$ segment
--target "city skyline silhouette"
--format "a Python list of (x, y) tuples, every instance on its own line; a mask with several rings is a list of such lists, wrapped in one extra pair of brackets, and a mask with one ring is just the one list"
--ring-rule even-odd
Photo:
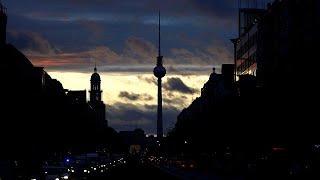
[[(3, 1), (7, 7), (9, 15), (7, 41), (11, 43), (25, 54), (35, 66), (42, 66), (54, 78), (60, 81), (66, 89), (75, 90), (90, 90), (90, 84), (88, 83), (94, 63), (98, 65), (104, 91), (102, 97), (106, 105), (112, 107), (106, 108), (110, 125), (115, 127), (117, 131), (124, 130), (131, 130), (137, 127), (141, 127), (149, 134), (156, 134), (156, 127), (152, 121), (157, 118), (153, 108), (157, 103), (157, 90), (153, 83), (155, 79), (151, 73), (154, 66), (154, 59), (157, 55), (158, 10), (163, 8), (163, 23), (162, 46), (166, 61), (167, 76), (163, 78), (163, 115), (164, 135), (173, 126), (180, 111), (190, 105), (192, 101), (192, 95), (199, 98), (201, 86), (207, 81), (213, 66), (220, 72), (222, 63), (232, 63), (233, 45), (227, 40), (236, 35), (237, 22), (235, 18), (237, 11), (237, 2), (223, 4), (221, 9), (216, 8), (214, 3), (208, 3), (217, 13), (218, 17), (208, 12), (201, 2), (189, 7), (190, 11), (184, 16), (178, 15), (187, 11), (179, 8), (179, 2), (172, 4), (174, 9), (163, 7), (165, 3), (161, 3), (157, 8), (146, 4), (131, 10), (126, 8), (126, 2), (115, 3), (115, 10), (107, 11), (109, 4), (104, 2), (101, 6), (106, 6), (106, 10), (100, 10), (100, 4), (79, 2), (54, 3), (49, 6), (42, 2), (34, 2), (39, 5), (30, 8), (14, 1), (7, 2)], [(135, 119), (130, 116), (122, 116), (127, 111), (133, 112)], [(68, 7), (72, 10), (67, 12), (59, 6)], [(195, 16), (198, 11), (202, 12), (199, 17)], [(230, 32), (220, 36), (226, 30)], [(49, 7), (58, 7), (53, 10)], [(72, 31), (72, 37), (68, 31)], [(157, 6), (159, 2), (154, 1)], [(126, 85), (131, 82), (131, 86)], [(115, 108), (120, 106), (124, 108)]]
[(1, 80), (4, 85), (1, 127), (0, 173), (0, 179), (103, 179), (107, 178), (114, 179), (130, 176), (142, 179), (161, 177), (167, 179), (215, 179), (219, 177), (235, 179), (273, 179), (277, 178), (304, 179), (320, 175), (317, 170), (320, 166), (320, 153), (315, 104), (318, 98), (317, 71), (311, 60), (315, 59), (320, 36), (318, 32), (320, 3), (315, 0), (298, 1), (282, 0), (265, 1), (261, 0), (217, 1), (202, 1), (186, 0), (182, 9), (180, 0), (170, 3), (142, 0), (138, 2), (95, 1), (89, 2), (75, 0), (56, 3), (32, 0), (37, 6), (13, 1), (0, 3), (0, 55), (2, 62)]

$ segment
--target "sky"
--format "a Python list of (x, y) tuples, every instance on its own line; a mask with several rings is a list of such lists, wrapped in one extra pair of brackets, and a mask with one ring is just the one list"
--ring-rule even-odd
[[(163, 80), (163, 112), (164, 134), (173, 128), (178, 114), (190, 105), (192, 100), (200, 96), (201, 89), (211, 73), (214, 66), (219, 74), (221, 65), (233, 62), (233, 45), (229, 39), (238, 37), (238, 30), (237, 17), (239, 4), (238, 0), (26, 0), (2, 0), (2, 4), (6, 5), (8, 15), (7, 42), (12, 44), (24, 53), (35, 66), (42, 66), (49, 75), (62, 83), (64, 88), (71, 90), (90, 90), (90, 78), (96, 63), (101, 79), (101, 85), (103, 92), (103, 100), (106, 105), (106, 117), (110, 126), (117, 131), (130, 130), (141, 128), (148, 134), (156, 134), (157, 100), (157, 86), (153, 71), (158, 53), (158, 12), (161, 11), (161, 53), (164, 57), (164, 63), (167, 73)], [(258, 6), (265, 7), (267, 0), (258, 0)]]

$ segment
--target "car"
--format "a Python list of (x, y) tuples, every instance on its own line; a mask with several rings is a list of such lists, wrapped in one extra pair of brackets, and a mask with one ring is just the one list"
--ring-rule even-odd
[(195, 169), (197, 167), (197, 163), (193, 160), (187, 159), (183, 159), (185, 160), (178, 160), (178, 165), (179, 163), (180, 168), (185, 169), (192, 170), (190, 169)]

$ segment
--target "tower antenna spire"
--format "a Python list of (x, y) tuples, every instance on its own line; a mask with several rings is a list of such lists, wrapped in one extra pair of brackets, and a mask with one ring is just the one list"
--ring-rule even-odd
[(161, 25), (160, 16), (161, 18), (160, 14), (160, 10), (159, 9), (159, 13), (158, 26), (159, 29), (158, 32), (159, 30), (158, 34), (159, 38), (158, 36), (158, 44), (159, 42), (158, 47), (158, 55), (160, 58), (161, 54), (161, 28), (160, 30)]
[(96, 74), (97, 70), (96, 65), (96, 61), (95, 59), (95, 64), (94, 71)]

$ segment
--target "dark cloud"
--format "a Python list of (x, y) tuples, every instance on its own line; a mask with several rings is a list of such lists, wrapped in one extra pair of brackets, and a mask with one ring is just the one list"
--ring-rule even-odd
[[(38, 33), (25, 31), (27, 32), (8, 32), (8, 38), (11, 42), (25, 53), (36, 66), (44, 66), (48, 70), (86, 71), (87, 70), (91, 71), (92, 70), (87, 68), (90, 67), (96, 62), (99, 66), (100, 71), (113, 72), (135, 72), (148, 73), (152, 72), (155, 65), (150, 64), (150, 59), (148, 58), (155, 55), (155, 48), (150, 42), (141, 38), (133, 37), (129, 37), (127, 41), (127, 45), (124, 51), (119, 53), (106, 46), (97, 46), (92, 48), (92, 49), (79, 52), (68, 52), (60, 50), (50, 43), (45, 37)], [(200, 56), (200, 58), (194, 56), (186, 57), (185, 54), (193, 54), (187, 50), (181, 49), (176, 49), (172, 51), (190, 60), (183, 59), (183, 57), (166, 58), (166, 63), (172, 63), (169, 66), (165, 64), (168, 74), (177, 74), (181, 75), (196, 74), (206, 74), (210, 71), (211, 67), (196, 64), (202, 61)], [(156, 79), (153, 77), (150, 79), (143, 80), (150, 83), (156, 83)], [(207, 54), (216, 53), (211, 48), (206, 49)], [(182, 62), (191, 64), (189, 65), (183, 65)], [(227, 50), (222, 48), (222, 52), (227, 52)], [(182, 65), (172, 65), (177, 63)], [(216, 54), (220, 52), (217, 50)], [(221, 53), (222, 56), (225, 53)]]
[(174, 91), (170, 91), (164, 94), (167, 98), (174, 98), (175, 96), (173, 92)]
[[(123, 130), (132, 130), (136, 128), (142, 128), (147, 134), (151, 133), (156, 135), (156, 126), (157, 110), (157, 106), (153, 105), (141, 105), (121, 103), (119, 102), (111, 105), (107, 105), (106, 110), (106, 116), (108, 120), (110, 127), (113, 127), (116, 131)], [(177, 116), (180, 112), (179, 110), (172, 106), (163, 106), (163, 122), (164, 132), (167, 132), (168, 128), (175, 124)]]
[[(151, 42), (137, 37), (129, 37), (126, 41), (126, 46), (124, 51), (119, 53), (106, 46), (96, 46), (91, 48), (91, 49), (78, 52), (70, 52), (59, 49), (54, 45), (40, 33), (25, 31), (19, 32), (9, 32), (8, 35), (10, 42), (23, 51), (26, 55), (35, 65), (44, 67), (48, 70), (57, 71), (76, 71), (87, 72), (92, 70), (87, 68), (90, 67), (96, 62), (99, 66), (99, 71), (104, 72), (119, 72), (146, 73), (148, 74), (153, 72), (154, 64), (152, 64), (149, 57), (152, 57), (156, 55), (155, 49)], [(173, 49), (172, 52), (176, 56), (165, 58), (165, 66), (167, 70), (167, 74), (173, 75), (178, 74), (178, 75), (207, 74), (211, 72), (212, 66), (205, 65), (211, 61), (210, 57), (215, 57), (215, 59), (227, 58), (232, 59), (227, 48), (209, 46), (204, 52), (198, 52), (195, 54), (185, 49)], [(157, 84), (156, 78), (152, 76), (149, 78), (143, 79), (145, 82)], [(184, 63), (188, 63), (190, 65), (185, 65)], [(201, 61), (203, 65), (200, 65)]]
[(79, 22), (81, 25), (88, 29), (91, 34), (92, 38), (90, 39), (94, 42), (100, 42), (101, 39), (104, 38), (105, 33), (105, 29), (103, 25), (100, 22), (92, 20), (86, 19), (80, 19)]
[(181, 49), (174, 48), (172, 49), (171, 50), (172, 55), (177, 56), (183, 57), (187, 57), (194, 56), (194, 54), (190, 51), (189, 50), (180, 48)]
[(179, 93), (167, 92), (163, 94), (163, 103), (164, 105), (168, 105), (178, 107), (185, 107), (189, 105), (189, 103), (188, 99), (187, 101), (188, 97), (184, 95)]
[(192, 94), (198, 91), (196, 90), (191, 87), (189, 87), (183, 83), (183, 82), (180, 78), (176, 78), (172, 77), (174, 78), (168, 78), (166, 83), (165, 81), (164, 85), (163, 83), (163, 88), (168, 91), (175, 91), (187, 94)]
[(204, 15), (211, 16), (219, 18), (231, 18), (231, 16), (235, 15), (237, 6), (237, 1), (233, 0), (200, 0), (202, 1), (195, 0), (191, 0), (189, 1), (192, 5), (197, 11), (198, 12), (203, 14)]
[(157, 80), (155, 76), (154, 78), (153, 74), (151, 77), (148, 77), (138, 76), (138, 79), (142, 81), (147, 82), (147, 83), (157, 85)]
[(144, 100), (149, 101), (153, 100), (154, 98), (150, 95), (145, 95)]
[[(153, 0), (127, 1), (109, 1), (95, 0), (91, 1), (79, 0), (54, 2), (45, 0), (41, 1), (32, 0), (27, 3), (13, 0), (8, 3), (9, 20), (8, 25), (9, 32), (14, 32), (18, 29), (27, 29), (23, 33), (28, 36), (9, 37), (8, 41), (22, 50), (36, 65), (43, 66), (49, 70), (84, 71), (95, 62), (106, 65), (105, 70), (113, 70), (119, 72), (130, 70), (135, 73), (145, 65), (141, 72), (152, 72), (155, 65), (157, 53), (157, 21), (158, 1)], [(232, 63), (233, 46), (229, 39), (236, 34), (236, 27), (226, 27), (222, 21), (229, 18), (227, 9), (220, 12), (221, 7), (227, 6), (231, 1), (224, 2), (215, 1), (211, 2), (207, 1), (203, 3), (220, 16), (215, 22), (215, 16), (208, 14), (201, 3), (193, 0), (179, 0), (166, 3), (161, 2), (163, 27), (162, 36), (162, 50), (164, 57), (164, 64), (169, 73), (185, 75), (211, 72), (205, 69), (209, 66), (219, 66), (223, 63)], [(33, 46), (37, 40), (39, 48)], [(149, 70), (146, 66), (153, 66)], [(30, 7), (30, 4), (38, 5)], [(106, 66), (113, 66), (112, 69)], [(41, 37), (41, 41), (36, 38)]]
[(119, 97), (122, 98), (123, 98), (133, 101), (141, 100), (148, 101), (153, 100), (153, 97), (150, 95), (146, 94), (142, 94), (130, 93), (126, 91), (122, 91), (119, 93)]
[(168, 67), (166, 67), (167, 73), (168, 74), (180, 75), (185, 76), (193, 75), (206, 74), (210, 73), (212, 70), (212, 66), (181, 66), (171, 65)]
[(188, 97), (184, 94), (178, 93), (177, 95), (177, 93), (173, 91), (169, 91), (163, 94), (163, 98), (170, 99), (174, 99), (176, 98), (186, 100), (187, 98)]
[(144, 105), (144, 106), (147, 110), (151, 110), (152, 111), (157, 110), (157, 105), (146, 105), (148, 104)]
[(181, 106), (185, 106), (186, 101), (179, 97), (175, 97), (171, 99), (165, 98), (163, 98), (164, 105), (165, 104), (172, 105)]
[(24, 51), (29, 51), (37, 52), (43, 54), (53, 55), (59, 53), (60, 51), (56, 48), (46, 39), (39, 33), (26, 31), (11, 31), (7, 33), (8, 35), (8, 39), (18, 48), (23, 50)]
[(127, 41), (126, 42), (126, 46), (127, 46), (125, 50), (126, 56), (128, 56), (137, 60), (138, 60), (138, 62), (150, 61), (151, 56), (152, 57), (156, 57), (156, 51), (157, 53), (155, 46), (149, 41), (142, 38), (136, 37), (128, 37)]
[(206, 47), (206, 51), (215, 59), (225, 60), (223, 61), (227, 62), (227, 60), (232, 60), (233, 55), (230, 50), (230, 49), (224, 46), (211, 46), (213, 45)]
[(140, 99), (140, 95), (139, 94), (131, 93), (125, 91), (121, 91), (119, 94), (120, 99), (121, 98), (125, 98), (132, 101), (135, 101)]
[[(230, 32), (229, 37), (236, 33), (237, 13), (238, 1), (234, 0), (173, 0), (165, 0), (161, 1), (157, 0), (124, 0), (120, 1), (114, 0), (71, 0), (67, 1), (61, 0), (52, 1), (48, 0), (30, 0), (26, 1), (12, 0), (7, 0), (2, 2), (7, 6), (9, 15), (9, 27), (14, 28), (34, 30), (60, 34), (64, 40), (72, 38), (74, 43), (77, 37), (85, 43), (91, 40), (88, 36), (88, 32), (84, 32), (80, 35), (79, 21), (89, 21), (84, 23), (85, 28), (89, 28), (101, 31), (106, 24), (108, 28), (108, 34), (103, 30), (106, 37), (111, 41), (107, 42), (119, 45), (125, 39), (130, 36), (148, 37), (148, 41), (153, 38), (152, 42), (156, 41), (154, 34), (149, 34), (156, 32), (158, 10), (161, 9), (162, 13), (162, 22), (165, 30), (170, 30), (170, 33), (166, 34), (170, 39), (177, 40), (177, 33), (183, 33), (192, 36), (198, 36), (206, 32), (212, 32), (209, 37), (214, 37), (217, 29), (223, 33)], [(230, 23), (234, 24), (233, 29), (226, 27), (224, 22)], [(123, 34), (127, 37), (121, 37), (121, 42), (118, 41), (120, 37), (116, 33)], [(136, 31), (132, 28), (134, 24), (139, 26)], [(268, 0), (258, 0), (262, 2)], [(79, 42), (74, 44), (80, 45)], [(120, 24), (124, 26), (117, 26)]]
[(183, 95), (181, 96), (180, 97), (180, 98), (185, 100), (186, 98), (187, 100), (187, 96)]
[[(177, 0), (173, 1), (169, 0), (138, 0), (134, 1), (130, 0), (124, 0), (120, 1), (114, 0), (72, 0), (68, 1), (58, 0), (54, 1), (46, 0), (31, 0), (27, 2), (23, 2), (19, 4), (19, 1), (10, 0), (9, 5), (15, 5), (26, 10), (34, 11), (45, 7), (51, 11), (66, 11), (68, 10), (73, 13), (81, 11), (85, 12), (89, 12), (93, 10), (99, 12), (117, 12), (137, 14), (142, 14), (156, 12), (159, 8), (167, 13), (171, 15), (176, 15), (184, 16), (197, 13), (203, 15), (214, 15), (220, 17), (228, 16), (229, 14), (233, 12), (232, 9), (237, 7), (239, 1), (231, 0), (200, 0), (202, 1), (194, 0)], [(34, 4), (38, 4), (35, 8)]]

